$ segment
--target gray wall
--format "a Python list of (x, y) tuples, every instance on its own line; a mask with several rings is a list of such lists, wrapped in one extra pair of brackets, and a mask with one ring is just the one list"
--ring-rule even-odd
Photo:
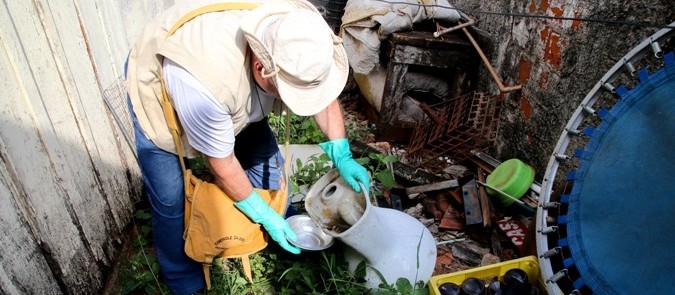
[[(546, 165), (566, 122), (581, 101), (599, 79), (629, 50), (660, 28), (654, 28), (604, 23), (502, 16), (485, 14), (477, 11), (526, 14), (640, 22), (667, 25), (675, 20), (675, 2), (666, 0), (628, 1), (611, 0), (591, 1), (569, 0), (565, 1), (545, 0), (516, 1), (512, 0), (489, 1), (457, 0), (452, 3), (478, 20), (478, 27), (491, 34), (492, 44), (485, 49), (506, 85), (523, 84), (522, 91), (505, 95), (506, 107), (502, 114), (500, 137), (497, 141), (496, 156), (503, 160), (513, 157), (524, 159), (535, 167), (540, 179), (543, 175)], [(488, 86), (491, 93), (498, 93), (497, 88), (482, 67), (482, 85)]]
[[(170, 1), (97, 0), (53, 1), (42, 0), (28, 1), (4, 0), (0, 8), (0, 65), (2, 69), (0, 111), (0, 233), (0, 294), (95, 294), (100, 292), (106, 275), (116, 261), (133, 211), (133, 205), (140, 197), (140, 178), (134, 155), (104, 104), (103, 96), (106, 89), (119, 85), (123, 64), (131, 43), (145, 21), (163, 9)], [(122, 92), (112, 92), (123, 97)]]

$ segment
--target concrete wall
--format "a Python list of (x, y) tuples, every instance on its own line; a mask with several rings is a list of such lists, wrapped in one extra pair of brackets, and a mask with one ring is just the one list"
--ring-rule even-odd
[[(619, 0), (584, 1), (578, 0), (506, 0), (492, 1), (458, 0), (452, 3), (478, 21), (478, 27), (490, 33), (492, 42), (485, 50), (506, 85), (523, 84), (523, 90), (505, 95), (506, 101), (501, 120), (501, 129), (495, 156), (503, 160), (513, 157), (524, 159), (535, 167), (539, 179), (543, 175), (549, 157), (567, 121), (580, 102), (597, 81), (629, 50), (660, 28), (607, 23), (494, 15), (480, 12), (500, 12), (504, 13), (623, 21), (667, 25), (675, 20), (675, 2), (670, 0), (623, 1)], [(492, 93), (497, 93), (498, 89), (482, 66), (482, 84)]]

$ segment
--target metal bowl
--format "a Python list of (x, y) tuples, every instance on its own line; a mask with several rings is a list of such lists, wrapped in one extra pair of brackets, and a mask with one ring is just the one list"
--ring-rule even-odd
[(294, 215), (286, 219), (295, 233), (297, 237), (296, 241), (288, 241), (292, 244), (301, 249), (306, 250), (315, 251), (327, 249), (332, 245), (334, 241), (333, 237), (322, 231), (322, 230), (310, 216), (306, 215)]

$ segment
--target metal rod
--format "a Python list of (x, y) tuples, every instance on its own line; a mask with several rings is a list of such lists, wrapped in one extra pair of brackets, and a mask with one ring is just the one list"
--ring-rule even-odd
[(596, 112), (597, 111), (590, 106), (584, 106), (583, 111), (586, 113), (590, 115), (594, 115)]
[(505, 87), (501, 81), (500, 77), (499, 77), (480, 47), (471, 35), (469, 31), (465, 28), (461, 28), (478, 53), (481, 59), (486, 66), (491, 76), (497, 85), (501, 92), (510, 92), (522, 89), (522, 85), (517, 85), (513, 86)]
[(501, 163), (500, 161), (482, 152), (475, 150), (471, 150), (470, 152), (475, 156), (487, 164), (495, 168)]
[(565, 129), (568, 134), (573, 136), (580, 135), (581, 133), (581, 131), (574, 129)]
[(434, 110), (425, 103), (420, 101), (419, 106), (425, 114), (426, 114), (437, 124), (442, 125), (446, 123), (436, 114)]
[(615, 93), (615, 87), (610, 83), (606, 82), (602, 85), (604, 89), (612, 93)]
[[(440, 36), (466, 27), (471, 26), (475, 24), (475, 20), (469, 17), (463, 13), (459, 12), (461, 17), (467, 20), (469, 20), (468, 21), (464, 23), (460, 23), (459, 25), (448, 28), (445, 28), (442, 30), (434, 32), (433, 35), (436, 38), (440, 37)], [(439, 26), (437, 22), (437, 26), (440, 27), (440, 24)]]
[(568, 160), (570, 157), (568, 155), (556, 153), (554, 155), (556, 160), (560, 162), (562, 162)]
[(528, 206), (529, 208), (529, 205), (527, 205), (522, 201), (502, 191), (495, 187), (484, 182), (479, 181), (475, 181), (478, 183), (493, 190), (506, 197), (522, 205)]

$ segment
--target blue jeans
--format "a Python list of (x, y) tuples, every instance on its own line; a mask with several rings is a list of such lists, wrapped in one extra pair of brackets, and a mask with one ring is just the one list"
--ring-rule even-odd
[[(135, 134), (136, 147), (144, 185), (151, 206), (152, 220), (153, 242), (160, 267), (160, 274), (173, 293), (178, 295), (189, 294), (204, 288), (205, 284), (203, 274), (202, 265), (189, 258), (184, 252), (184, 197), (183, 175), (178, 158), (175, 154), (164, 151), (147, 139), (141, 130), (136, 117), (132, 111)], [(235, 138), (235, 154), (243, 167), (254, 187), (266, 189), (279, 189), (279, 177), (283, 170), (283, 160), (272, 132), (266, 120), (250, 125)]]

